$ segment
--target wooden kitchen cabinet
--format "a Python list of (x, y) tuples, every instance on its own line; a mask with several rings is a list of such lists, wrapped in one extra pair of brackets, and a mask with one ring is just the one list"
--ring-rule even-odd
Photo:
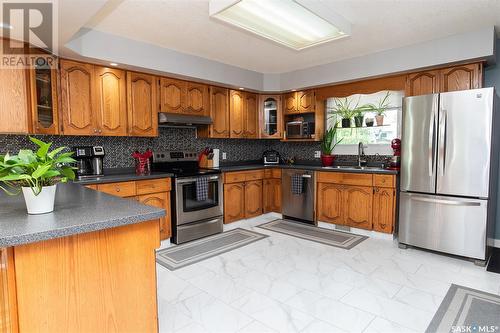
[(450, 67), (452, 68), (447, 68), (440, 71), (440, 92), (445, 92), (463, 90), (474, 89), (482, 87), (482, 63), (475, 63), (477, 64), (472, 64)]
[(244, 126), (245, 118), (244, 113), (245, 97), (243, 92), (235, 90), (231, 90), (229, 94), (229, 100), (230, 112), (229, 110), (230, 118), (230, 138), (243, 138), (245, 134), (245, 124)]
[(472, 89), (481, 88), (483, 85), (483, 67), (482, 63), (471, 63), (473, 64), (458, 65), (441, 69), (432, 70), (419, 72), (408, 74), (406, 82), (405, 92), (405, 96), (413, 96), (452, 91)]
[(160, 80), (160, 90), (161, 112), (174, 113), (182, 113), (186, 106), (186, 91), (187, 85), (186, 81), (179, 80), (162, 77)]
[(288, 93), (284, 95), (284, 103), (283, 110), (285, 114), (300, 113), (304, 113), (315, 112), (315, 90), (307, 90), (305, 91), (301, 91)]
[(393, 231), (395, 220), (395, 189), (393, 188), (376, 187), (374, 190), (373, 203), (373, 230), (386, 233), (392, 233)]
[(157, 76), (132, 72), (127, 72), (127, 100), (128, 122), (128, 134), (132, 136), (150, 137), (154, 137), (158, 136), (158, 108), (159, 104), (158, 97), (158, 90), (157, 86), (158, 80)]
[(268, 138), (281, 139), (283, 132), (283, 127), (282, 122), (283, 120), (281, 102), (281, 95), (259, 95), (259, 134), (260, 138)]
[(193, 82), (187, 82), (186, 95), (186, 107), (185, 112), (195, 115), (204, 116), (209, 115), (210, 101), (209, 87), (207, 85)]
[(208, 127), (208, 131), (199, 130), (198, 134), (203, 137), (216, 138), (229, 138), (230, 134), (229, 94), (229, 89), (212, 86), (210, 88), (210, 115), (212, 119), (212, 124)]
[(244, 138), (257, 138), (258, 134), (258, 105), (257, 98), (258, 100), (257, 94), (251, 93), (245, 93), (244, 104)]
[(281, 179), (263, 179), (263, 212), (265, 213), (274, 212), (281, 213), (282, 209), (281, 200)]
[[(224, 184), (224, 223), (230, 223), (235, 221), (240, 220), (245, 218), (245, 183), (238, 183)], [(230, 200), (227, 198), (231, 198)]]
[(377, 231), (381, 232), (392, 233), (394, 229), (396, 202), (395, 188), (396, 186), (396, 175), (374, 174), (342, 173), (338, 172), (317, 172), (317, 219), (324, 222)]
[(249, 181), (245, 182), (245, 218), (249, 218), (261, 215), (263, 211), (262, 206), (262, 180), (255, 180), (253, 181)]
[(170, 192), (161, 192), (159, 193), (155, 193), (142, 195), (138, 196), (138, 201), (146, 205), (165, 209), (166, 213), (166, 216), (160, 219), (160, 239), (167, 239), (171, 237), (171, 228), (170, 217), (171, 215)]
[(126, 84), (126, 78), (125, 71), (121, 70), (97, 66), (94, 67), (95, 79), (95, 83), (97, 91), (95, 95), (97, 104), (96, 107), (98, 127), (98, 131), (99, 135), (108, 136), (127, 136), (127, 107)]
[(68, 135), (94, 135), (98, 134), (97, 121), (94, 99), (95, 86), (94, 73), (94, 65), (65, 60), (60, 60), (61, 108), (63, 126), (63, 134)]

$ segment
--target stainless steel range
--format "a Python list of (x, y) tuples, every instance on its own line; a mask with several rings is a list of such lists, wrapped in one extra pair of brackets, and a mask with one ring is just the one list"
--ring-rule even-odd
[[(164, 152), (156, 152), (153, 156), (152, 171), (170, 172), (174, 174), (173, 181), (173, 190), (171, 198), (172, 216), (172, 241), (177, 244), (186, 242), (222, 232), (223, 228), (223, 197), (222, 176), (220, 170), (198, 168), (198, 156), (197, 152), (179, 151), (166, 151)], [(204, 195), (200, 198), (198, 186), (205, 186)]]

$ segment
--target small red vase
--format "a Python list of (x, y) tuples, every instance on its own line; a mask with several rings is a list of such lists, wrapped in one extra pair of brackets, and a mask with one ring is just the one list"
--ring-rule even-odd
[(335, 158), (335, 155), (323, 155), (322, 153), (321, 158), (323, 168), (324, 167), (332, 166), (334, 162)]

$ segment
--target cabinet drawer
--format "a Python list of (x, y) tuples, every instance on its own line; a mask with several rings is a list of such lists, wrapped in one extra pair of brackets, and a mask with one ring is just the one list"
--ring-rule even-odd
[(246, 172), (230, 172), (224, 174), (224, 183), (235, 183), (244, 182), (246, 177)]
[(266, 179), (273, 178), (281, 178), (281, 169), (265, 169), (264, 172), (264, 176)]
[(255, 171), (251, 171), (246, 173), (245, 179), (246, 181), (259, 180), (264, 178), (264, 170), (259, 170)]
[(375, 174), (374, 176), (373, 174), (373, 185), (379, 187), (391, 187), (391, 188), (395, 187), (395, 176), (393, 175), (379, 175)]
[(342, 184), (349, 185), (368, 186), (372, 186), (373, 179), (372, 174), (351, 173), (329, 172), (317, 172), (317, 182), (328, 183)]
[(136, 184), (136, 194), (139, 195), (148, 194), (153, 193), (166, 192), (171, 190), (171, 182), (170, 178), (165, 178), (163, 179), (159, 179), (147, 180), (137, 181)]
[(117, 182), (119, 183), (100, 184), (97, 186), (97, 190), (105, 193), (121, 197), (126, 197), (135, 196), (136, 194), (136, 186), (135, 182)]

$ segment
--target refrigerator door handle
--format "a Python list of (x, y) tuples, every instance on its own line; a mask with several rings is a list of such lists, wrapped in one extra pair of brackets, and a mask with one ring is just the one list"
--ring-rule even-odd
[(434, 170), (435, 162), (435, 151), (436, 141), (435, 130), (436, 116), (436, 112), (435, 109), (432, 113), (430, 121), (429, 138), (429, 156), (428, 160), (429, 166), (429, 177), (433, 177), (435, 172)]
[(410, 199), (417, 201), (424, 202), (428, 202), (432, 203), (449, 205), (460, 206), (480, 206), (481, 204), (480, 202), (464, 201), (449, 200), (420, 197), (413, 197)]
[(446, 148), (447, 126), (447, 110), (443, 109), (441, 111), (441, 116), (439, 122), (439, 158), (441, 175), (445, 176), (444, 175), (445, 173), (446, 153)]

